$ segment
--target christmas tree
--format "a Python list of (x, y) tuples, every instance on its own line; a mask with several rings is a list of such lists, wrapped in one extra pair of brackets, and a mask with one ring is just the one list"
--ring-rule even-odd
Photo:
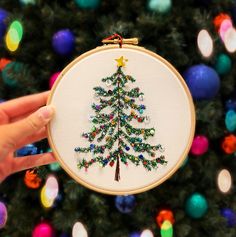
[[(84, 153), (92, 152), (95, 157), (94, 157), (88, 161), (84, 158), (78, 165), (79, 168), (85, 167), (86, 169), (93, 164), (97, 162), (104, 167), (108, 164), (112, 167), (116, 161), (116, 167), (115, 180), (119, 182), (120, 176), (120, 161), (126, 165), (128, 165), (128, 160), (138, 166), (141, 163), (147, 170), (156, 169), (158, 164), (165, 164), (164, 156), (156, 157), (155, 151), (163, 151), (162, 145), (156, 145), (154, 146), (143, 142), (143, 139), (147, 140), (150, 136), (154, 136), (155, 132), (155, 128), (136, 128), (132, 126), (130, 122), (135, 119), (138, 123), (149, 123), (150, 119), (149, 116), (143, 116), (144, 110), (147, 108), (142, 104), (135, 103), (137, 98), (142, 102), (144, 99), (144, 95), (138, 87), (129, 90), (125, 89), (128, 83), (133, 83), (136, 81), (132, 76), (123, 74), (122, 68), (127, 60), (122, 56), (116, 60), (118, 69), (111, 77), (103, 78), (102, 81), (105, 82), (109, 90), (99, 87), (94, 88), (96, 98), (100, 98), (100, 104), (93, 104), (92, 108), (97, 114), (91, 118), (94, 125), (91, 132), (83, 134), (83, 137), (87, 138), (91, 144), (86, 148), (76, 147), (75, 152)], [(92, 143), (95, 139), (97, 135), (101, 135), (97, 138), (97, 142), (101, 142), (105, 138), (106, 143), (101, 145), (96, 145)], [(132, 147), (135, 152), (139, 152), (139, 155), (129, 154), (130, 146)], [(145, 158), (142, 153), (145, 152), (154, 159), (151, 160)], [(104, 109), (109, 109), (111, 110), (109, 114), (103, 113)], [(103, 155), (107, 150), (109, 150), (108, 154), (104, 159)], [(113, 151), (111, 150), (117, 142), (117, 148)], [(102, 154), (100, 156), (96, 156), (98, 154)]]
[[(1, 225), (5, 221), (0, 220), (0, 237), (30, 236), (36, 225), (42, 221), (47, 221), (59, 237), (71, 236), (74, 223), (80, 220), (85, 226), (89, 236), (98, 237), (137, 237), (145, 229), (150, 229), (154, 236), (160, 236), (161, 227), (164, 221), (169, 221), (165, 226), (172, 224), (174, 237), (209, 237), (236, 237), (236, 189), (232, 188), (229, 193), (224, 193), (218, 188), (219, 171), (224, 168), (230, 173), (232, 182), (235, 182), (236, 166), (235, 151), (236, 143), (235, 128), (232, 122), (236, 108), (235, 78), (236, 72), (236, 55), (234, 49), (235, 37), (229, 46), (225, 47), (225, 43), (230, 42), (230, 36), (234, 36), (234, 29), (227, 34), (223, 31), (232, 23), (233, 29), (236, 23), (236, 5), (234, 0), (171, 0), (129, 0), (110, 1), (106, 0), (55, 0), (0, 0), (0, 8), (4, 10), (0, 12), (0, 99), (6, 100), (33, 93), (48, 90), (49, 79), (55, 72), (59, 72), (74, 59), (83, 53), (100, 45), (103, 38), (117, 33), (126, 38), (139, 37), (139, 45), (160, 55), (171, 63), (183, 76), (186, 70), (197, 64), (187, 81), (189, 84), (196, 75), (200, 75), (198, 82), (191, 87), (196, 111), (196, 140), (186, 162), (171, 178), (156, 188), (134, 196), (116, 198), (91, 191), (75, 182), (59, 166), (46, 166), (27, 173), (40, 189), (31, 189), (25, 181), (26, 171), (12, 175), (0, 185), (0, 201), (5, 203), (8, 214), (6, 225)], [(60, 193), (53, 206), (46, 208), (42, 206), (40, 194), (48, 174), (55, 174), (59, 183)], [(198, 33), (203, 29), (207, 30), (213, 42), (213, 53), (206, 58), (197, 47)], [(6, 36), (10, 26), (17, 19), (23, 26), (22, 37), (12, 37), (18, 41), (9, 49), (6, 43)], [(212, 97), (212, 84), (208, 81), (212, 74), (206, 74), (209, 67), (215, 71), (221, 80)], [(49, 148), (46, 140), (35, 144), (38, 153), (47, 151)], [(210, 89), (200, 100), (197, 95), (204, 89), (195, 89), (200, 84)], [(0, 204), (0, 219), (4, 216), (3, 208)], [(221, 27), (223, 21), (229, 19), (228, 23)], [(156, 136), (158, 141), (158, 127)], [(201, 148), (199, 153), (199, 143)]]

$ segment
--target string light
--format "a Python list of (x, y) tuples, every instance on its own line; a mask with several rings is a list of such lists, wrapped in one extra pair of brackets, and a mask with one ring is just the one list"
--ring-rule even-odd
[(199, 50), (203, 56), (204, 57), (210, 57), (212, 55), (213, 51), (213, 41), (210, 35), (207, 30), (204, 29), (200, 31), (197, 38), (197, 42)]
[(147, 229), (145, 230), (141, 233), (140, 237), (154, 237), (154, 236), (151, 230)]
[(173, 237), (173, 228), (172, 224), (169, 220), (165, 220), (167, 221), (164, 221), (161, 227), (161, 237)]
[(22, 25), (19, 21), (15, 20), (17, 21), (13, 21), (10, 26), (10, 30), (14, 29), (17, 33), (18, 37), (18, 39), (20, 42), (23, 36), (23, 27)]
[(41, 190), (40, 197), (42, 205), (46, 208), (49, 208), (53, 206), (54, 200), (55, 199), (49, 199), (46, 194), (46, 189), (45, 184)]
[(47, 177), (47, 179), (45, 184), (42, 189), (40, 195), (42, 205), (46, 208), (49, 208), (53, 206), (54, 202), (58, 195), (59, 189), (58, 181), (57, 180), (55, 176), (51, 175)]
[(224, 36), (224, 43), (226, 48), (228, 52), (232, 53), (236, 51), (236, 32), (235, 28), (231, 27), (233, 28), (228, 29)]
[(81, 222), (76, 222), (73, 227), (72, 232), (72, 237), (88, 237), (88, 235), (87, 231), (84, 226)]
[(19, 46), (20, 41), (22, 40), (23, 34), (23, 28), (22, 24), (18, 21), (17, 20), (12, 22), (6, 35), (5, 41), (6, 43), (6, 45), (9, 51), (13, 52), (17, 50)]
[(47, 179), (45, 185), (45, 192), (46, 196), (50, 199), (56, 199), (57, 196), (59, 191), (59, 187), (57, 179), (54, 175), (49, 175)]
[(232, 184), (232, 178), (230, 173), (227, 169), (223, 169), (218, 173), (217, 182), (219, 190), (223, 193), (226, 193), (230, 191)]
[(219, 34), (222, 40), (223, 41), (224, 41), (225, 35), (228, 30), (233, 27), (232, 20), (230, 19), (225, 19), (221, 24), (219, 30)]

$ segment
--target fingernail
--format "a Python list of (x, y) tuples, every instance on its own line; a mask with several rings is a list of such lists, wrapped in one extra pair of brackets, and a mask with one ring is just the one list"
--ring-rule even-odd
[(45, 106), (39, 109), (39, 111), (38, 111), (40, 116), (41, 116), (46, 120), (50, 119), (50, 117), (51, 119), (54, 112), (54, 110), (53, 106), (49, 105), (47, 106)]

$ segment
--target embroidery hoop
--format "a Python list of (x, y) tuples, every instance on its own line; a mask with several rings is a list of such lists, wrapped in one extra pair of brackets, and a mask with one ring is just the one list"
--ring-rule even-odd
[[(178, 72), (170, 63), (160, 56), (155, 53), (144, 48), (143, 47), (125, 44), (123, 44), (121, 48), (136, 50), (148, 54), (162, 62), (166, 66), (167, 66), (170, 71), (175, 74), (179, 81), (187, 96), (188, 100), (191, 117), (191, 129), (190, 129), (188, 141), (184, 150), (182, 154), (179, 158), (178, 161), (174, 167), (160, 179), (154, 182), (147, 186), (141, 188), (128, 190), (124, 191), (116, 191), (102, 188), (94, 186), (79, 178), (68, 166), (64, 161), (64, 160), (60, 155), (54, 143), (51, 132), (51, 123), (48, 124), (47, 129), (48, 136), (48, 140), (53, 152), (55, 157), (58, 161), (64, 170), (75, 180), (82, 185), (88, 188), (101, 193), (112, 195), (122, 195), (135, 194), (143, 192), (153, 188), (159, 185), (165, 181), (173, 175), (182, 164), (187, 156), (188, 153), (191, 147), (192, 141), (194, 136), (195, 128), (195, 113), (193, 101), (190, 93), (187, 86), (184, 81), (184, 80)], [(70, 63), (70, 64), (65, 67), (54, 84), (48, 99), (47, 105), (51, 104), (54, 95), (58, 85), (66, 73), (76, 64), (80, 61), (89, 56), (95, 53), (111, 49), (121, 49), (119, 44), (114, 45), (106, 45), (98, 47), (87, 52), (81, 55)]]

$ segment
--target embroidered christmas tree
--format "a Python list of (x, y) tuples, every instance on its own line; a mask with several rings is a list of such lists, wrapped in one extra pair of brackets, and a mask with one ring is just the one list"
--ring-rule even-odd
[[(141, 128), (140, 125), (145, 124), (145, 127), (150, 121), (150, 116), (143, 116), (146, 107), (143, 103), (144, 99), (144, 93), (142, 93), (138, 87), (130, 89), (128, 85), (135, 82), (135, 79), (129, 75), (125, 75), (122, 69), (128, 60), (123, 57), (116, 59), (117, 63), (117, 70), (112, 76), (101, 79), (106, 84), (106, 88), (100, 87), (94, 87), (95, 97), (99, 102), (91, 105), (96, 115), (91, 116), (91, 121), (93, 125), (91, 131), (83, 133), (82, 136), (89, 141), (90, 145), (87, 147), (77, 147), (74, 149), (76, 153), (92, 153), (92, 158), (88, 160), (85, 158), (80, 159), (78, 166), (79, 169), (83, 168), (87, 169), (94, 164), (98, 163), (103, 167), (108, 165), (112, 167), (116, 164), (115, 176), (115, 180), (119, 182), (120, 176), (120, 162), (127, 166), (130, 161), (137, 166), (141, 165), (150, 172), (153, 169), (157, 169), (159, 164), (163, 165), (167, 163), (164, 156), (162, 155), (158, 157), (155, 153), (164, 151), (160, 144), (156, 145), (152, 145), (146, 142), (147, 139), (155, 135), (155, 128)], [(136, 123), (140, 124), (138, 127)]]

